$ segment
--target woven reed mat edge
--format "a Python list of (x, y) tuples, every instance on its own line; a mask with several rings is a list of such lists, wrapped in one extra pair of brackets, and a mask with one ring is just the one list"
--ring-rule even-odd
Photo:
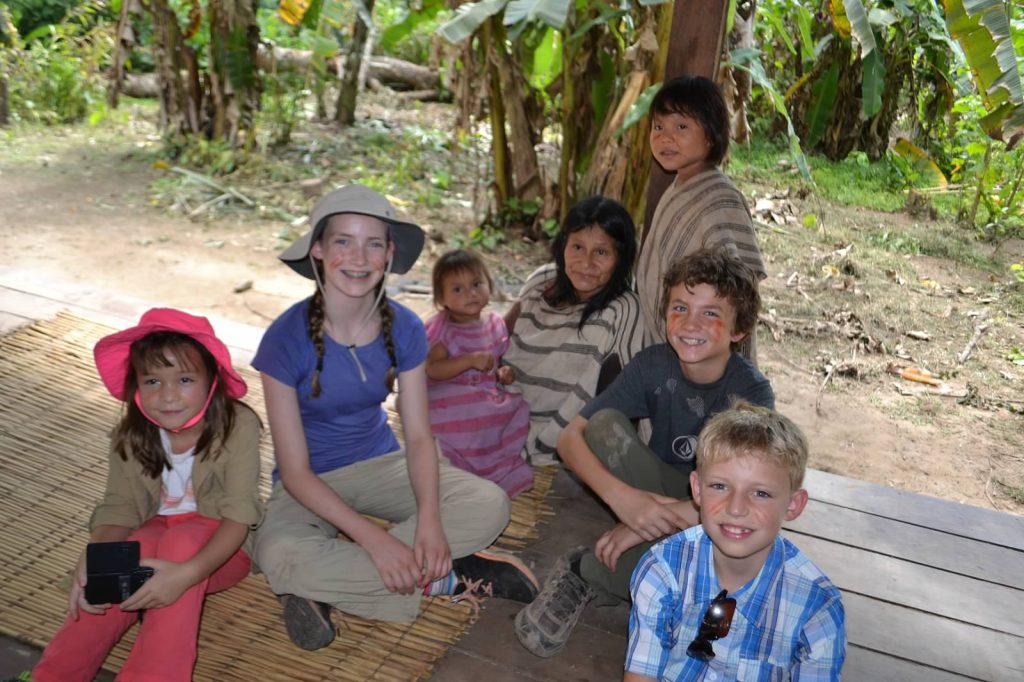
[[(62, 622), (66, 609), (66, 591), (60, 586), (85, 545), (90, 511), (102, 496), (109, 431), (118, 416), (119, 404), (107, 394), (94, 370), (91, 348), (98, 339), (113, 329), (62, 311), (56, 318), (35, 323), (0, 337), (0, 445), (0, 632), (38, 646), (44, 646)], [(320, 651), (306, 652), (290, 644), (280, 619), (280, 606), (261, 576), (250, 576), (236, 587), (208, 598), (204, 612), (194, 681), (270, 681), (371, 680), (396, 681), (427, 679), (446, 650), (472, 625), (471, 606), (424, 597), (419, 618), (412, 624), (386, 623), (345, 615), (335, 643)], [(538, 535), (538, 526), (553, 513), (545, 500), (554, 478), (555, 467), (535, 468), (535, 487), (512, 501), (512, 521), (493, 546), (508, 550), (520, 549)], [(266, 420), (260, 383), (253, 369), (238, 367), (250, 388), (245, 400)], [(103, 665), (108, 670), (119, 670), (132, 646), (136, 628), (131, 628)], [(273, 456), (268, 435), (261, 447), (263, 496), (269, 493)]]

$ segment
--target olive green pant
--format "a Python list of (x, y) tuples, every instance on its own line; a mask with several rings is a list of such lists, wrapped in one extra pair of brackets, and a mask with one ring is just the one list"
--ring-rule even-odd
[[(589, 419), (584, 432), (585, 440), (592, 451), (617, 478), (635, 488), (679, 499), (691, 499), (689, 478), (663, 461), (640, 438), (633, 424), (622, 412), (606, 408), (596, 413)], [(611, 604), (630, 600), (630, 577), (642, 554), (654, 543), (645, 542), (624, 552), (618, 559), (614, 572), (598, 560), (592, 551), (581, 557), (580, 570), (581, 575), (597, 594), (598, 603)]]

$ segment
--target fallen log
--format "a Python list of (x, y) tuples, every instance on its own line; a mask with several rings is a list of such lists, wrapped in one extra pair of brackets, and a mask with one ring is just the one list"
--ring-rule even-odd
[[(414, 63), (388, 56), (371, 56), (368, 63), (367, 79), (374, 79), (394, 89), (434, 90), (439, 87), (439, 72)], [(308, 68), (313, 56), (312, 51), (260, 44), (257, 55), (257, 64), (262, 71), (282, 70), (301, 70)], [(343, 60), (336, 55), (326, 59), (327, 72), (338, 74), (342, 68)]]
[[(372, 56), (368, 66), (368, 79), (404, 92), (404, 98), (435, 102), (439, 96), (439, 73), (423, 66), (391, 57)], [(312, 58), (312, 51), (261, 45), (258, 52), (257, 65), (263, 72), (275, 69), (293, 71), (307, 68)], [(120, 91), (125, 95), (138, 98), (157, 98), (161, 89), (156, 73), (126, 73)], [(327, 70), (336, 75), (343, 61), (337, 57), (327, 58)]]

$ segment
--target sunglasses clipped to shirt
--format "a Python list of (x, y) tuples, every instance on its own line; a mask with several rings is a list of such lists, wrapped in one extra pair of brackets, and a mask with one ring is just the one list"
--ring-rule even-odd
[(736, 600), (727, 596), (727, 590), (723, 589), (711, 602), (703, 616), (697, 636), (690, 644), (687, 649), (687, 655), (703, 662), (708, 662), (715, 657), (711, 642), (725, 637), (729, 632), (736, 605)]

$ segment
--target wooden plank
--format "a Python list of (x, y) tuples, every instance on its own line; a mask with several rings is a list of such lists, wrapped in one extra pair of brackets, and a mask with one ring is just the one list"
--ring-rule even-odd
[(1016, 515), (972, 506), (856, 480), (816, 470), (808, 470), (804, 484), (813, 499), (964, 537), (1024, 551), (1024, 517)]
[[(790, 539), (818, 565), (840, 589), (907, 606), (925, 613), (932, 613), (948, 618), (974, 623), (992, 630), (1024, 638), (1024, 592), (932, 568), (877, 554), (816, 538), (787, 532)], [(1022, 650), (1024, 654), (1024, 639), (1020, 639)]]
[[(843, 598), (846, 615), (849, 650), (854, 646), (914, 663), (929, 670), (929, 675), (906, 679), (930, 681), (940, 679), (940, 671), (986, 682), (1018, 682), (1024, 678), (1024, 638), (995, 632), (971, 624), (935, 616), (844, 591)], [(899, 678), (886, 672), (879, 677), (871, 674), (881, 662), (856, 652), (852, 658), (851, 670), (871, 677), (847, 677), (844, 673), (844, 679), (890, 682)], [(914, 671), (913, 666), (903, 666), (904, 674), (911, 675)]]
[(787, 530), (938, 568), (970, 577), (1024, 590), (1024, 552), (930, 529), (818, 501), (811, 500), (800, 517), (784, 526)]
[(847, 658), (842, 673), (842, 682), (967, 682), (973, 679), (953, 673), (856, 646), (847, 645)]

